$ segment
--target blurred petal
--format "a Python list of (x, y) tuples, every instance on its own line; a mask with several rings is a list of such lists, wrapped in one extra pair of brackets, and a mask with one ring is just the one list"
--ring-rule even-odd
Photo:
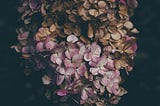
[(46, 75), (42, 77), (42, 80), (43, 84), (47, 85), (51, 83), (51, 78), (50, 78)]
[(42, 52), (44, 51), (44, 42), (38, 42), (36, 46), (37, 51)]
[(63, 83), (65, 76), (63, 75), (59, 75), (58, 73), (57, 78), (57, 85), (61, 85)]
[(63, 89), (62, 90), (58, 90), (57, 93), (57, 95), (62, 96), (66, 96), (67, 94), (67, 90)]

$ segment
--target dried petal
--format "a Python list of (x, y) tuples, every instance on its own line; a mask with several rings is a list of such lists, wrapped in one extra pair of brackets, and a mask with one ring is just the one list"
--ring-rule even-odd
[(112, 39), (117, 40), (119, 40), (121, 38), (121, 34), (117, 32), (111, 34)]
[(128, 21), (124, 23), (124, 27), (126, 27), (128, 29), (132, 29), (133, 27), (133, 26), (132, 22)]
[(106, 2), (104, 1), (99, 1), (98, 3), (98, 7), (101, 8), (105, 8), (106, 6)]
[(46, 75), (42, 77), (43, 84), (47, 85), (51, 83), (51, 78), (50, 78)]

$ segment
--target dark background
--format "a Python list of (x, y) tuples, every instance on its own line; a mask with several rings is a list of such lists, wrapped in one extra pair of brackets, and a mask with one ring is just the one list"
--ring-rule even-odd
[[(138, 47), (139, 47), (135, 63), (135, 69), (131, 72), (129, 77), (125, 83), (125, 87), (128, 91), (128, 94), (123, 97), (119, 105), (120, 106), (160, 106), (160, 48), (160, 8), (159, 10), (160, 4), (160, 0), (139, 0), (139, 7), (135, 10), (135, 14), (132, 20), (136, 27), (140, 30), (140, 34), (137, 35), (138, 39)], [(1, 0), (0, 3), (0, 106), (51, 106), (50, 102), (46, 100), (43, 94), (43, 88), (40, 93), (39, 86), (40, 88), (41, 84), (39, 76), (35, 76), (33, 75), (29, 77), (24, 77), (24, 73), (20, 66), (21, 59), (18, 58), (18, 54), (13, 50), (8, 47), (17, 42), (15, 28), (16, 30), (17, 20), (19, 16), (16, 10), (17, 4), (17, 0)]]

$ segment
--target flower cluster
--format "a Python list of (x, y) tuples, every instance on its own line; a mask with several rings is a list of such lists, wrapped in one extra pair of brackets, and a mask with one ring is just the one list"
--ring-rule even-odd
[[(75, 103), (87, 105), (105, 106), (109, 106), (117, 104), (121, 97), (128, 92), (122, 87), (123, 78), (120, 72), (125, 71), (128, 75), (128, 71), (131, 71), (133, 67), (133, 60), (137, 49), (136, 38), (131, 35), (138, 33), (138, 30), (134, 26), (130, 20), (130, 18), (133, 14), (133, 10), (137, 7), (137, 0), (21, 0), (22, 4), (17, 10), (22, 14), (21, 20), (24, 24), (19, 28), (17, 30), (19, 43), (15, 46), (13, 46), (17, 52), (21, 53), (23, 58), (32, 64), (31, 67), (35, 70), (42, 71), (42, 81), (44, 85), (48, 86), (48, 90), (50, 87), (51, 94), (56, 95), (60, 97), (65, 100), (73, 95)], [(74, 95), (78, 95), (75, 98)]]

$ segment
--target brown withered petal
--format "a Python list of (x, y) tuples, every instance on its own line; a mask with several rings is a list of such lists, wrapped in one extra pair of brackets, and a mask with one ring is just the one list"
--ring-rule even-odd
[(128, 16), (128, 7), (124, 5), (120, 5), (119, 8), (119, 14), (126, 16)]
[(50, 27), (50, 32), (52, 32), (56, 31), (56, 27), (55, 24), (52, 24)]
[(96, 30), (95, 34), (95, 38), (99, 38), (97, 39), (104, 37), (104, 33), (105, 34), (103, 30), (104, 29), (98, 29), (100, 30)]
[(91, 3), (94, 3), (96, 1), (94, 0), (88, 0), (90, 4)]
[(74, 32), (73, 31), (74, 35), (79, 36), (80, 36), (81, 32), (81, 30), (77, 25), (76, 28), (73, 30)]
[(128, 21), (124, 23), (124, 27), (130, 30), (131, 29), (134, 27), (132, 23), (133, 22)]
[(126, 36), (126, 31), (121, 29), (122, 30), (118, 29), (117, 31), (121, 34), (122, 37)]
[(137, 8), (138, 4), (137, 0), (127, 0), (128, 6), (132, 8)]
[(85, 0), (83, 4), (83, 7), (87, 9), (89, 9), (90, 5), (91, 4), (87, 1), (89, 0)]
[(106, 2), (104, 1), (99, 1), (98, 3), (98, 7), (101, 8), (105, 8), (106, 6)]
[(88, 43), (90, 42), (82, 35), (81, 34), (80, 39), (82, 42), (87, 44)]
[(127, 65), (125, 61), (123, 60), (116, 60), (115, 63), (115, 68), (119, 70), (120, 69), (123, 67), (126, 67)]
[(113, 40), (119, 40), (121, 38), (121, 34), (117, 32), (113, 33), (112, 32), (111, 36)]
[(77, 21), (74, 14), (70, 14), (68, 17), (68, 18), (70, 21), (75, 23)]
[(90, 9), (89, 12), (89, 14), (95, 17), (98, 16), (98, 11), (95, 9)]
[(94, 34), (93, 33), (93, 29), (91, 25), (92, 24), (88, 24), (88, 36), (89, 38), (93, 38)]
[(68, 35), (71, 35), (73, 31), (70, 27), (68, 28), (64, 28), (64, 33)]
[(28, 59), (32, 56), (29, 54), (22, 54), (22, 56), (24, 59)]
[(131, 33), (132, 33), (136, 34), (140, 32), (135, 28), (134, 27), (131, 31)]

